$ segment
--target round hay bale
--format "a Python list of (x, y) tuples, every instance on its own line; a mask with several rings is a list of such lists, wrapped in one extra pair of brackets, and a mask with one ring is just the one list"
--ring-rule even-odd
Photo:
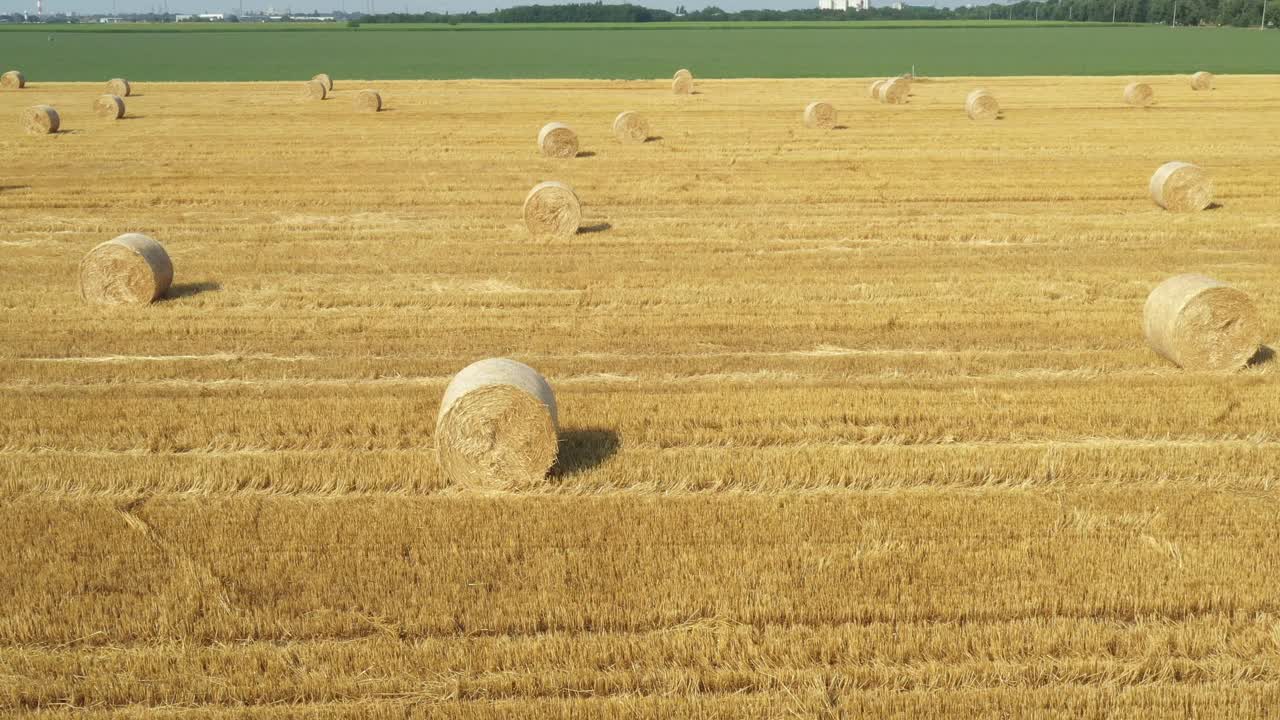
[(676, 71), (673, 76), (673, 80), (682, 77), (686, 77), (692, 80), (693, 78), (692, 73), (687, 69), (682, 68)]
[(356, 110), (366, 112), (379, 112), (382, 108), (382, 98), (378, 91), (370, 89), (365, 89), (356, 94), (354, 104)]
[(635, 144), (644, 143), (650, 137), (651, 129), (647, 120), (637, 112), (631, 111), (624, 111), (616, 117), (612, 127), (615, 138), (624, 143)]
[(21, 71), (11, 70), (0, 75), (0, 88), (9, 89), (21, 89), (25, 87), (25, 77)]
[(901, 104), (906, 103), (910, 92), (911, 84), (910, 82), (901, 78), (894, 78), (887, 81), (880, 88), (879, 93), (880, 101), (889, 104)]
[(523, 205), (523, 215), (526, 226), (532, 236), (539, 239), (566, 238), (576, 234), (581, 224), (581, 204), (574, 190), (566, 184), (558, 181), (547, 181), (534, 186), (527, 195)]
[(37, 105), (24, 110), (20, 117), (20, 126), (26, 133), (36, 135), (52, 134), (58, 132), (60, 125), (60, 116), (55, 109), (47, 105)]
[(1214, 84), (1215, 76), (1211, 73), (1204, 71), (1199, 71), (1192, 75), (1190, 81), (1192, 89), (1197, 91), (1204, 90), (1212, 90)]
[(116, 95), (108, 94), (101, 96), (95, 100), (93, 108), (95, 114), (100, 118), (114, 120), (122, 118), (125, 115), (126, 107), (123, 99)]
[(169, 288), (173, 279), (173, 267), (169, 256), (161, 244), (148, 236), (137, 233), (129, 233), (100, 244), (92, 249), (80, 262), (80, 291), (83, 299), (92, 304), (146, 304), (162, 297)]
[(987, 90), (980, 88), (970, 92), (966, 99), (965, 107), (967, 115), (973, 120), (997, 120), (1000, 113), (999, 103)]
[(1196, 212), (1206, 209), (1213, 201), (1213, 184), (1207, 173), (1201, 168), (1193, 164), (1175, 161), (1166, 163), (1158, 168), (1150, 180), (1149, 189), (1152, 199), (1164, 209), (1176, 212)]
[(869, 87), (869, 95), (872, 99), (879, 100), (880, 98), (880, 90), (888, 81), (884, 79), (880, 79), (873, 82)]
[(120, 78), (113, 78), (106, 85), (106, 94), (115, 95), (121, 97), (127, 97), (131, 95), (131, 84), (126, 79)]
[(534, 369), (522, 363), (503, 358), (490, 358), (473, 363), (459, 372), (448, 385), (441, 402), (435, 433), (438, 460), (444, 477), (452, 484), (464, 487), (494, 490), (520, 489), (542, 482), (555, 463), (558, 452), (558, 413), (554, 393), (545, 379)]
[(672, 83), (672, 90), (675, 95), (690, 95), (693, 91), (693, 77), (686, 75), (684, 76), (677, 76)]
[(311, 80), (306, 83), (305, 88), (305, 93), (306, 97), (316, 100), (325, 100), (328, 95), (328, 90), (326, 86), (323, 82), (316, 80)]
[(1150, 85), (1140, 82), (1134, 82), (1127, 85), (1124, 89), (1123, 96), (1126, 103), (1132, 106), (1139, 107), (1148, 107), (1154, 103), (1154, 92)]
[(837, 111), (832, 104), (825, 102), (811, 102), (804, 110), (803, 117), (805, 126), (811, 128), (830, 129), (835, 127), (837, 123)]
[(1144, 328), (1147, 342), (1156, 353), (1182, 368), (1191, 370), (1232, 371), (1245, 367), (1262, 343), (1262, 326), (1255, 306), (1247, 294), (1227, 284), (1199, 274), (1185, 274), (1166, 279), (1151, 292), (1144, 306)]
[(313, 76), (312, 80), (323, 83), (325, 86), (326, 91), (332, 91), (334, 86), (333, 81), (329, 75), (324, 73)]
[(576, 132), (566, 125), (558, 122), (553, 122), (545, 125), (540, 131), (538, 137), (538, 145), (544, 156), (564, 159), (577, 157), (578, 151), (578, 138)]

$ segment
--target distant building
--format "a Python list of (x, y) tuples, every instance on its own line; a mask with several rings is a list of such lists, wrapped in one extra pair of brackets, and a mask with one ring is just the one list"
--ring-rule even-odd
[(870, 9), (870, 0), (819, 0), (818, 10), (844, 11), (861, 11)]

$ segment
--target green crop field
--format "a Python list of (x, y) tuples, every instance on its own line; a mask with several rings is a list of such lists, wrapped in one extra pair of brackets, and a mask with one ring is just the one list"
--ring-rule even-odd
[(1238, 29), (1172, 28), (1151, 26), (1071, 26), (975, 23), (964, 25), (837, 23), (757, 24), (737, 23), (725, 25), (537, 26), (450, 26), (372, 27), (222, 26), (91, 28), (13, 27), (0, 29), (0, 67), (21, 67), (31, 81), (96, 81), (116, 74), (140, 81), (234, 81), (302, 79), (322, 70), (343, 78), (396, 79), (519, 78), (665, 78), (677, 67), (693, 67), (700, 78), (885, 76), (912, 69), (924, 75), (1106, 75), (1183, 73), (1206, 67), (1220, 73), (1280, 73), (1280, 33)]

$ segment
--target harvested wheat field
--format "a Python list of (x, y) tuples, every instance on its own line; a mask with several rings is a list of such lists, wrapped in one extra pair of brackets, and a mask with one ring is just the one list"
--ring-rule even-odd
[[(95, 122), (89, 111), (102, 86), (43, 84), (0, 100), (0, 252), (0, 716), (40, 718), (1057, 718), (1263, 718), (1280, 699), (1280, 374), (1266, 347), (1239, 372), (1184, 371), (1146, 345), (1143, 306), (1155, 285), (1180, 273), (1202, 273), (1248, 294), (1267, 346), (1280, 341), (1279, 86), (1275, 77), (1217, 76), (1214, 93), (1193, 91), (1186, 76), (1144, 77), (1160, 104), (1133, 113), (1110, 78), (917, 78), (904, 105), (867, 102), (867, 80), (698, 81), (696, 95), (673, 95), (670, 81), (379, 82), (395, 112), (353, 114), (351, 88), (334, 103), (300, 103), (297, 83), (147, 84), (122, 123)], [(545, 483), (512, 493), (446, 484), (433, 436), (445, 384), (470, 362), (491, 357), (525, 362), (549, 381), (558, 408), (559, 456)], [(152, 305), (90, 306), (78, 295), (79, 262), (97, 244), (134, 231), (158, 240), (173, 261), (173, 285)], [(552, 239), (531, 236), (521, 206), (542, 181), (563, 181), (583, 200), (579, 233)], [(1151, 172), (1171, 160), (1197, 164), (1212, 178), (1215, 204), (1200, 212), (1169, 213), (1149, 196)], [(573, 126), (586, 152), (567, 160), (544, 157), (531, 139), (551, 117)], [(34, 102), (65, 109), (59, 135), (24, 135), (14, 121)], [(798, 122), (798, 109), (819, 96), (841, 109), (841, 127), (817, 134)], [(1001, 120), (974, 124), (961, 109), (978, 84), (1000, 99)], [(616, 143), (612, 121), (628, 109), (652, 122), (648, 143)]]

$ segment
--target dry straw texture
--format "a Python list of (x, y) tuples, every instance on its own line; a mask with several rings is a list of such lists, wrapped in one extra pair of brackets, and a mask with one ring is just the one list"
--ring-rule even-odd
[(1144, 308), (1144, 328), (1148, 343), (1158, 354), (1186, 370), (1233, 371), (1243, 368), (1256, 353), (1262, 341), (1262, 328), (1256, 308), (1247, 294), (1224, 283), (1199, 274), (1185, 274), (1166, 279), (1150, 293)]
[(579, 145), (576, 132), (566, 125), (558, 122), (553, 122), (545, 125), (540, 131), (538, 137), (538, 145), (543, 155), (548, 157), (565, 159), (577, 157)]
[(1191, 76), (1190, 83), (1193, 90), (1212, 90), (1214, 84), (1215, 76), (1211, 73), (1204, 71), (1200, 71), (1195, 73)]
[[(16, 114), (39, 101), (86, 114), (103, 82), (0, 92), (0, 558), (0, 717), (30, 720), (642, 720), (794, 718), (1258, 720), (1276, 703), (1280, 362), (1228, 375), (1180, 370), (1147, 347), (1141, 323), (1146, 294), (1169, 275), (1198, 270), (1246, 290), (1257, 302), (1267, 346), (1278, 338), (1276, 201), (1265, 183), (1280, 176), (1280, 84), (1274, 76), (1231, 76), (1229, 92), (1187, 95), (1186, 76), (1159, 91), (1191, 99), (1172, 110), (1136, 113), (1117, 97), (1125, 78), (982, 78), (1017, 122), (960, 122), (972, 78), (931, 78), (907, 107), (850, 116), (870, 79), (717, 80), (706, 101), (668, 97), (667, 77), (642, 83), (585, 80), (393, 81), (378, 86), (396, 113), (351, 117), (355, 84), (331, 107), (272, 108), (273, 99), (301, 104), (299, 84), (175, 83), (127, 105), (154, 118), (56, 139), (21, 136)], [(553, 472), (526, 495), (457, 491), (440, 475), (432, 412), (452, 376), (472, 361), (501, 355), (528, 362), (548, 379), (565, 411)], [(94, 244), (136, 228), (163, 241), (183, 273), (156, 307), (91, 307), (79, 301), (75, 265)], [(1134, 201), (1158, 164), (1189, 159), (1240, 185), (1221, 211), (1178, 217)], [(547, 119), (573, 120), (587, 150), (622, 108), (646, 114), (665, 144), (607, 148), (588, 162), (545, 161), (527, 145)], [(519, 190), (553, 178), (582, 189), (584, 228), (615, 219), (616, 231), (534, 242), (522, 226)], [(836, 103), (847, 131), (804, 131), (795, 113), (821, 97)], [(19, 64), (0, 34), (0, 68)]]
[(442, 472), (450, 483), (465, 487), (499, 490), (527, 487), (544, 479), (555, 462), (558, 448), (556, 399), (546, 380), (533, 368), (510, 359), (492, 358), (473, 363), (458, 373), (446, 388), (437, 418), (436, 449)]
[(25, 87), (25, 77), (21, 71), (12, 70), (0, 75), (0, 88), (9, 89), (20, 89)]
[(813, 102), (806, 106), (803, 116), (805, 126), (811, 128), (831, 129), (837, 125), (837, 110), (832, 104), (825, 102)]
[(907, 102), (911, 87), (911, 81), (899, 77), (887, 80), (880, 88), (879, 93), (879, 99), (886, 104), (903, 104)]
[(1213, 201), (1213, 184), (1207, 173), (1197, 165), (1177, 161), (1166, 163), (1158, 168), (1150, 180), (1149, 189), (1152, 199), (1163, 208), (1176, 212), (1196, 212), (1206, 209)]
[(677, 95), (690, 95), (693, 91), (693, 78), (688, 75), (679, 75), (673, 79), (672, 86), (673, 93)]
[(121, 97), (111, 94), (107, 94), (99, 97), (95, 100), (93, 107), (94, 112), (99, 118), (115, 120), (124, 117), (126, 110), (125, 102)]
[(1127, 85), (1124, 90), (1123, 96), (1126, 103), (1132, 106), (1141, 107), (1146, 107), (1152, 105), (1155, 100), (1154, 92), (1150, 85), (1140, 82), (1134, 82)]
[(173, 266), (168, 254), (159, 242), (143, 234), (129, 233), (98, 245), (83, 258), (80, 265), (80, 292), (83, 299), (92, 304), (116, 305), (121, 304), (146, 304), (162, 297), (169, 288), (173, 279)]
[(355, 97), (354, 104), (356, 110), (368, 112), (379, 112), (382, 108), (382, 97), (378, 91), (370, 89), (360, 90)]
[(980, 88), (972, 91), (967, 95), (965, 106), (966, 112), (970, 119), (977, 120), (994, 120), (998, 119), (1000, 112), (999, 104), (995, 97), (985, 89)]
[(889, 81), (885, 79), (880, 79), (871, 83), (868, 89), (869, 95), (872, 99), (879, 100), (880, 98), (880, 89)]
[(326, 86), (323, 82), (316, 80), (311, 80), (306, 83), (305, 88), (305, 97), (316, 100), (325, 100), (328, 95), (328, 90)]
[(114, 78), (107, 82), (105, 90), (107, 94), (123, 97), (127, 97), (131, 95), (131, 85), (128, 80), (121, 78)]
[(681, 68), (675, 72), (673, 76), (673, 80), (679, 78), (684, 77), (688, 78), (692, 80), (693, 76), (691, 72), (687, 69)]
[(55, 109), (47, 105), (37, 105), (24, 110), (20, 117), (20, 125), (26, 133), (36, 135), (50, 134), (58, 132), (60, 125), (60, 116)]
[(648, 120), (635, 111), (624, 111), (615, 118), (612, 129), (615, 136), (620, 142), (633, 144), (644, 143), (650, 136), (651, 130)]
[(574, 190), (565, 183), (557, 181), (547, 181), (534, 186), (527, 195), (523, 205), (523, 214), (526, 227), (535, 238), (545, 239), (570, 237), (577, 232), (581, 223), (581, 204)]
[(328, 74), (323, 73), (313, 76), (312, 80), (323, 83), (327, 91), (332, 91), (334, 87), (332, 78)]

